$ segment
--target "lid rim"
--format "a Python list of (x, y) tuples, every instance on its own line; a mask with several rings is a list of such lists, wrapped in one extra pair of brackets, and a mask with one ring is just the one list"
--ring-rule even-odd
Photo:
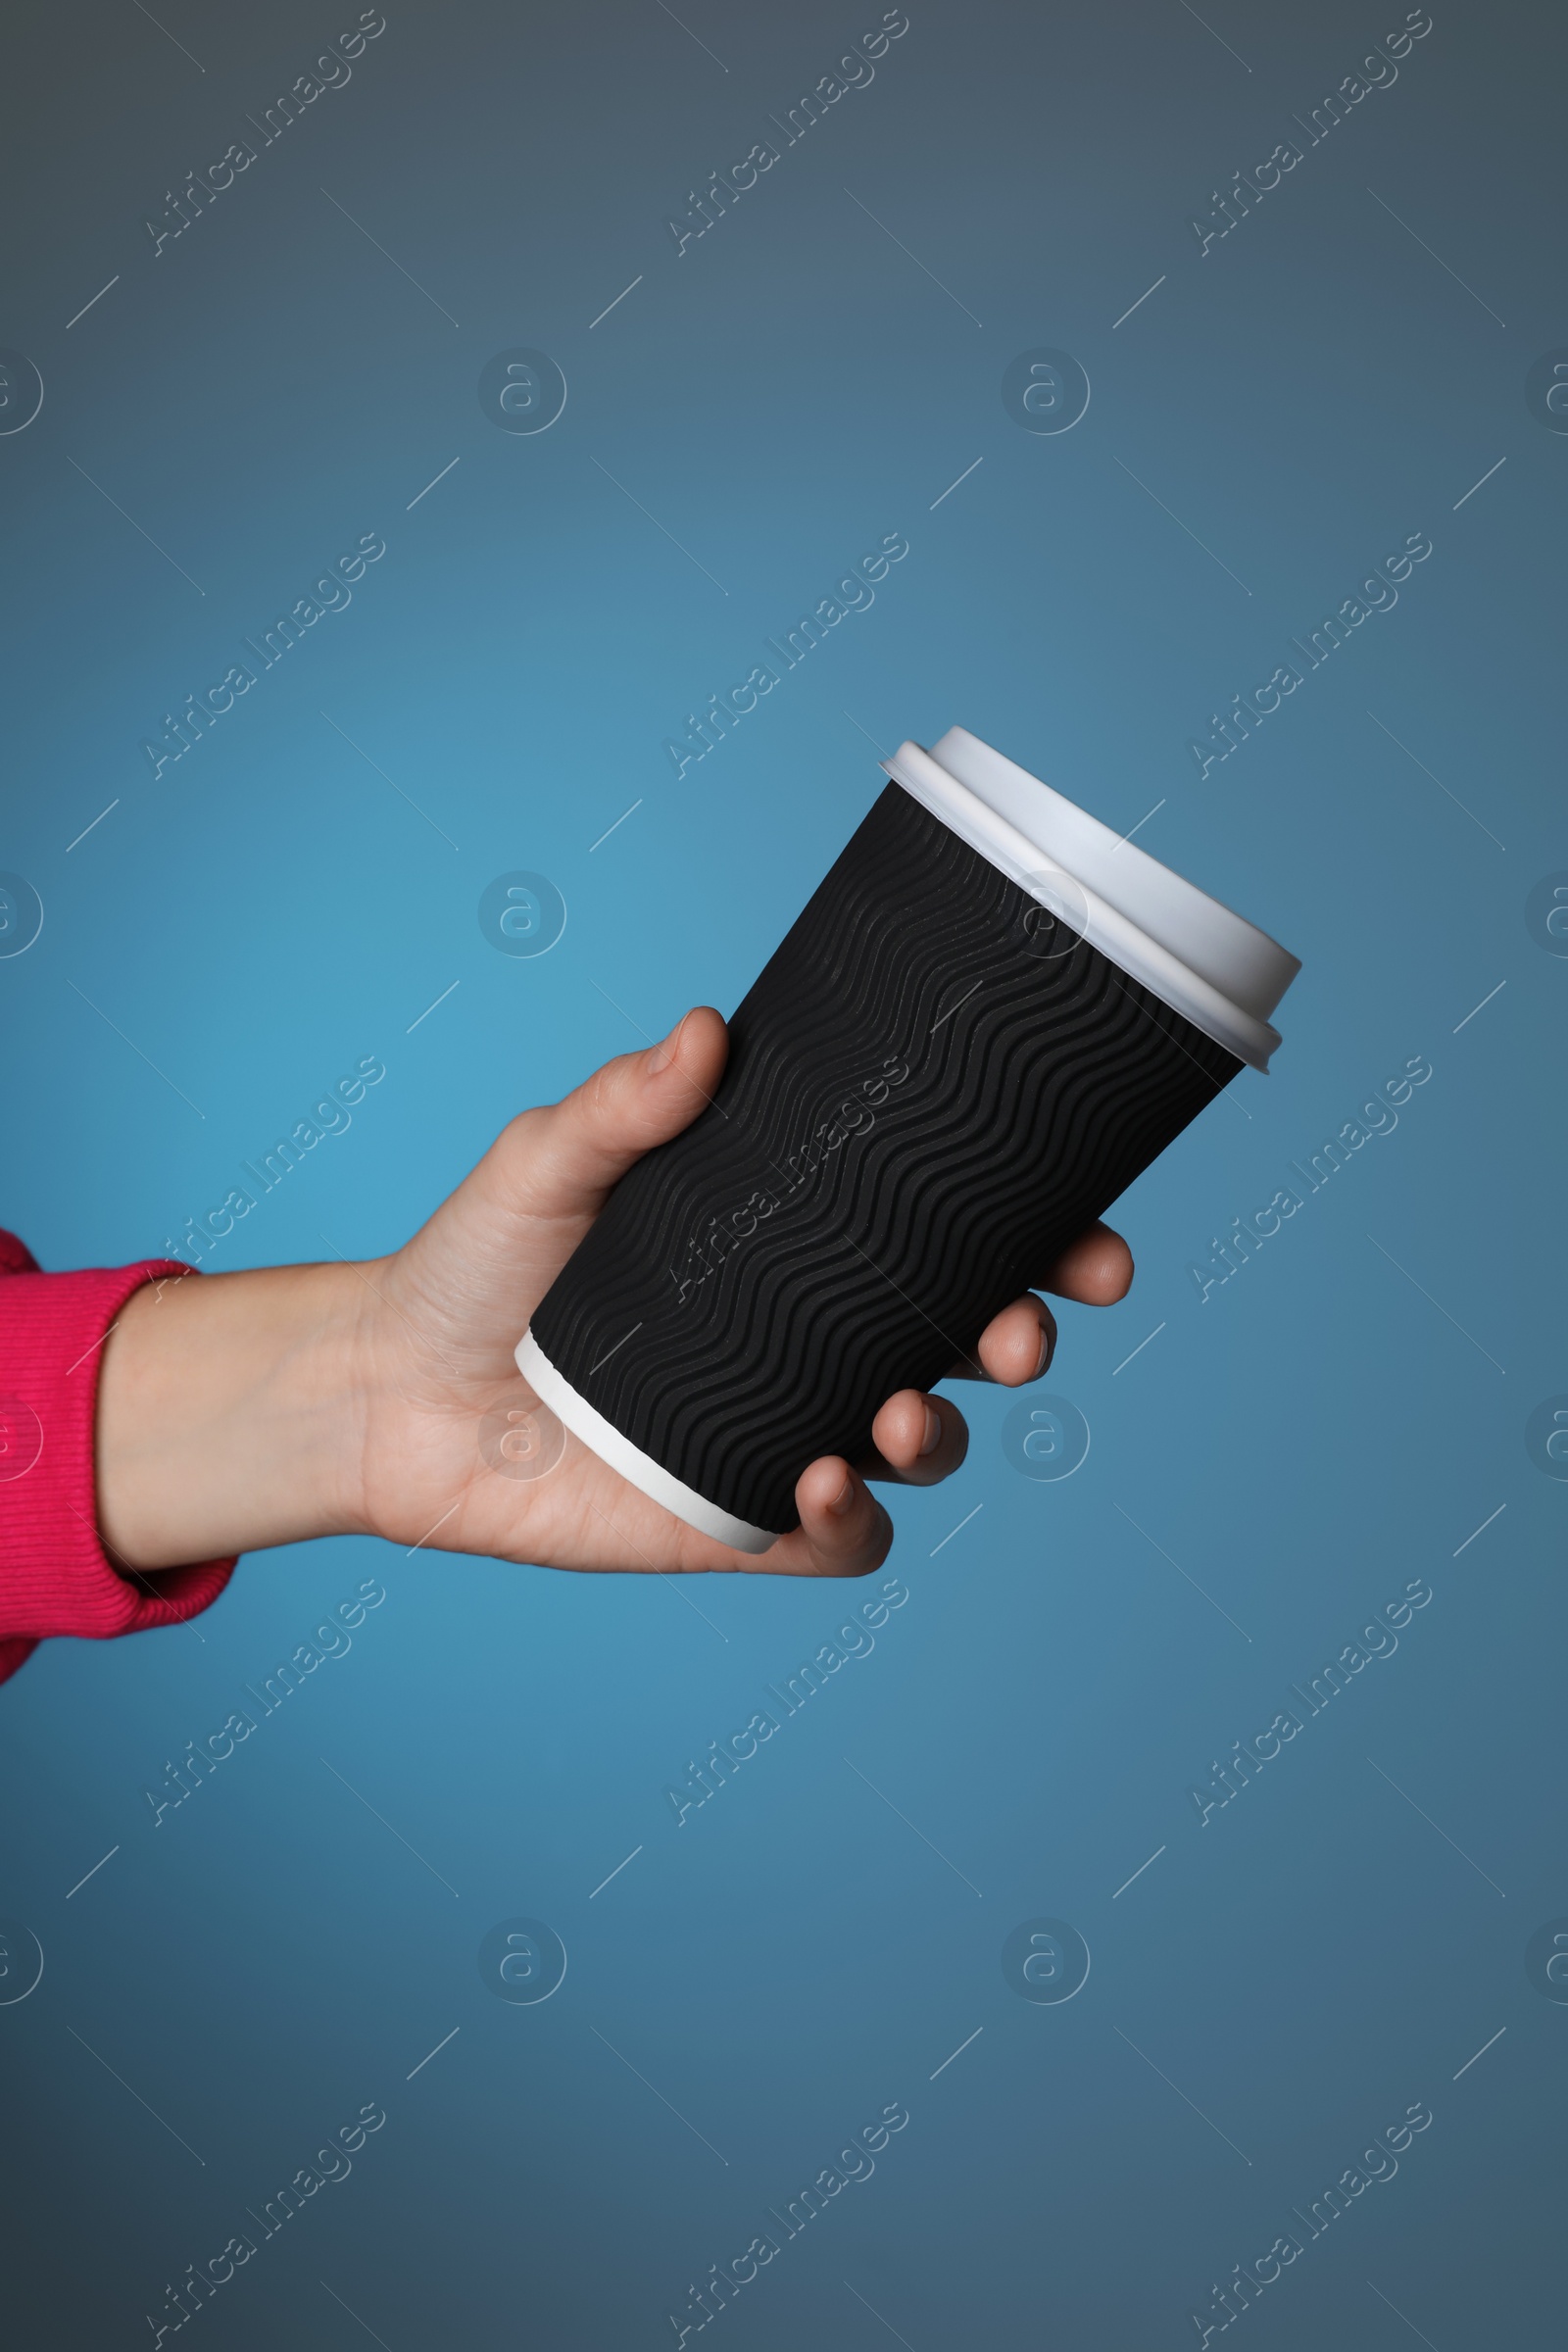
[(1300, 968), (1300, 960), (1257, 925), (1016, 762), (964, 728), (948, 728), (928, 755), (946, 772), (1155, 941), (1251, 1016), (1267, 1020)]
[[(1042, 904), (1050, 904), (1039, 886), (1053, 870), (1072, 881), (1088, 908), (1083, 935), (1121, 969), (1244, 1063), (1266, 1075), (1270, 1056), (1282, 1041), (1272, 1024), (1241, 1004), (1198, 971), (1143, 924), (1116, 907), (1058, 856), (1038, 844), (915, 742), (908, 740), (882, 765), (885, 772), (943, 824)], [(1220, 907), (1230, 922), (1246, 925), (1246, 919)], [(1183, 886), (1202, 898), (1196, 885)]]

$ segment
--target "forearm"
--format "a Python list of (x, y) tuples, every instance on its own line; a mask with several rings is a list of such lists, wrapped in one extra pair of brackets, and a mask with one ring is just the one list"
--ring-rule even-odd
[(105, 1545), (128, 1567), (148, 1571), (354, 1529), (362, 1524), (356, 1470), (363, 1457), (362, 1333), (373, 1295), (360, 1269), (338, 1265), (305, 1265), (149, 1284), (129, 1298), (105, 1345), (96, 1422), (97, 1517)]

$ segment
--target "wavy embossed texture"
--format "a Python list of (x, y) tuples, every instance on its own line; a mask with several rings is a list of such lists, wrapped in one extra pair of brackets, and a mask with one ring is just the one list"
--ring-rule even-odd
[(1040, 950), (1071, 936), (1044, 925), (1038, 904), (895, 784), (879, 798), (732, 1018), (728, 1067), (714, 1102), (683, 1135), (651, 1152), (626, 1175), (532, 1318), (534, 1337), (565, 1381), (639, 1448), (728, 1513), (780, 1533), (795, 1524), (794, 1482), (819, 1453), (864, 1454), (875, 1411), (899, 1388), (931, 1386), (973, 1349), (987, 1321), (1043, 1273), (1238, 1071), (1241, 1062), (1080, 938), (1054, 956)]

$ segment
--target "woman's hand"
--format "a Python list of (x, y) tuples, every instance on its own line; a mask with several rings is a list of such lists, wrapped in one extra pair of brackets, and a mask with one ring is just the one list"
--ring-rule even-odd
[[(834, 1455), (810, 1463), (795, 1489), (802, 1524), (757, 1557), (703, 1537), (620, 1479), (543, 1409), (514, 1367), (514, 1350), (534, 1310), (622, 1174), (645, 1151), (682, 1131), (713, 1095), (728, 1046), (720, 1015), (699, 1007), (661, 1045), (608, 1063), (559, 1104), (521, 1113), (419, 1233), (390, 1258), (362, 1265), (283, 1268), (147, 1287), (129, 1300), (106, 1351), (98, 1406), (99, 1509), (106, 1544), (139, 1571), (328, 1533), (369, 1532), (394, 1543), (579, 1569), (745, 1570), (804, 1575), (863, 1575), (883, 1561), (893, 1526), (866, 1481), (934, 1485), (960, 1465), (968, 1444), (964, 1419), (951, 1401), (906, 1389), (885, 1401), (872, 1428), (876, 1454), (856, 1466)], [(982, 1336), (977, 1355), (988, 1378), (1014, 1387), (1045, 1372), (1056, 1340), (1051, 1309), (1031, 1294), (1003, 1310)], [(1097, 1226), (1043, 1274), (1043, 1287), (1085, 1303), (1109, 1303), (1125, 1295), (1133, 1268), (1124, 1241)]]

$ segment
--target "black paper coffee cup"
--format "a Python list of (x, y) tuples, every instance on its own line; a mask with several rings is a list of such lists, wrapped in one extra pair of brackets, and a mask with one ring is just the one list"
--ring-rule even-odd
[(701, 1532), (754, 1553), (797, 1523), (794, 1483), (818, 1454), (865, 1454), (875, 1412), (900, 1388), (929, 1388), (974, 1351), (980, 1334), (1248, 1063), (1262, 1071), (1280, 1038), (1267, 1019), (1300, 964), (1276, 943), (963, 730), (952, 729), (931, 752), (904, 743), (883, 792), (732, 1017), (728, 1063), (715, 1100), (688, 1130), (633, 1166), (538, 1307), (515, 1360), (542, 1402), (617, 1472)]

